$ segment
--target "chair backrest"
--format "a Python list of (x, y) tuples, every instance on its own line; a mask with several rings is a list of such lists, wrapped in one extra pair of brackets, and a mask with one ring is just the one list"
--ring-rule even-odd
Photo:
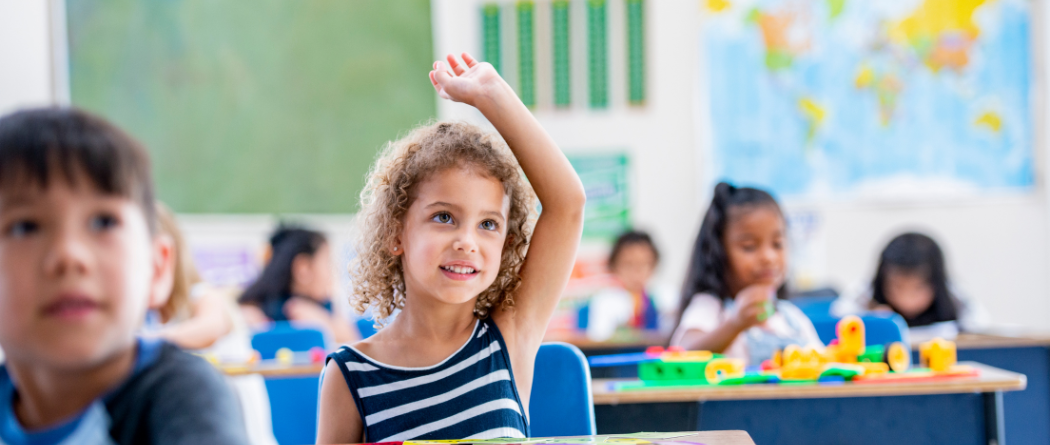
[(567, 343), (553, 342), (542, 344), (536, 358), (529, 411), (531, 437), (571, 436), (594, 435), (596, 431), (590, 372), (585, 355), (576, 347)]
[[(907, 324), (898, 313), (873, 313), (865, 314), (861, 318), (865, 326), (865, 345), (883, 345), (893, 342), (901, 342), (908, 345)], [(827, 315), (811, 315), (810, 318), (822, 342), (827, 344), (836, 338), (836, 325), (840, 318)]]
[[(293, 378), (266, 378), (265, 383), (271, 406), (271, 416), (274, 436), (280, 445), (289, 444), (314, 443), (316, 434), (318, 391), (318, 379), (314, 377), (295, 377)], [(325, 348), (324, 334), (317, 329), (292, 327), (287, 323), (276, 323), (271, 330), (255, 334), (252, 339), (252, 347), (259, 352), (262, 359), (273, 359), (278, 349), (287, 348), (293, 351), (307, 351), (315, 347)]]
[(794, 304), (805, 314), (810, 318), (830, 314), (830, 310), (833, 303), (838, 297), (838, 292), (831, 288), (822, 288), (814, 290), (796, 293), (790, 297), (790, 301)]
[(359, 332), (362, 339), (368, 338), (377, 333), (375, 326), (375, 322), (369, 318), (359, 318), (354, 322)]
[(254, 334), (252, 338), (252, 348), (260, 353), (261, 359), (270, 359), (274, 358), (278, 349), (287, 348), (293, 351), (307, 351), (315, 347), (325, 348), (325, 340), (324, 335), (320, 330), (312, 328), (301, 328), (293, 327), (285, 322), (277, 322), (272, 329)]

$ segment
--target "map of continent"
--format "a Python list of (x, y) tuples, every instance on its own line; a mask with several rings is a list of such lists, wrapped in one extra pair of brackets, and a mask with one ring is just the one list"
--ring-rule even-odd
[(991, 191), (1029, 190), (1034, 184), (1031, 101), (1030, 9), (1024, 0), (708, 0), (701, 34), (710, 120), (711, 157), (714, 179), (767, 188), (783, 197), (814, 198), (873, 196), (971, 195)]

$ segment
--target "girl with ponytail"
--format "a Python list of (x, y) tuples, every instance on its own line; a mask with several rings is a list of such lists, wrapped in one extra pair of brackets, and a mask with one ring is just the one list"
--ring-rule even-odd
[(756, 364), (771, 357), (774, 351), (790, 344), (822, 346), (811, 321), (795, 306), (786, 300), (786, 274), (787, 262), (785, 221), (779, 205), (769, 193), (758, 189), (742, 187), (738, 188), (723, 182), (716, 186), (711, 204), (704, 218), (694, 246), (681, 297), (678, 322), (670, 344), (692, 350), (709, 350)]

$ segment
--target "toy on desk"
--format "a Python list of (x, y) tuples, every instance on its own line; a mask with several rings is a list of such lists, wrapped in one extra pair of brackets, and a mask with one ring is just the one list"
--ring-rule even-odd
[(823, 349), (790, 345), (776, 352), (757, 369), (745, 370), (743, 361), (707, 351), (685, 351), (680, 348), (653, 347), (642, 353), (590, 357), (589, 362), (594, 367), (637, 364), (640, 382), (617, 382), (618, 389), (637, 389), (649, 387), (750, 384), (759, 383), (811, 384), (819, 382), (844, 382), (875, 383), (908, 380), (925, 380), (977, 375), (977, 371), (970, 367), (956, 365), (955, 344), (949, 341), (938, 339), (922, 344), (920, 351), (922, 369), (911, 369), (911, 350), (899, 342), (883, 345), (866, 346), (864, 326), (860, 317), (847, 316), (836, 325), (837, 338)]

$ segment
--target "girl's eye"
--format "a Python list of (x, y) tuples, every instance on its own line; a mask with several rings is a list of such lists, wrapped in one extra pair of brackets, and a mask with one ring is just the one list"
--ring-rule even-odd
[(481, 229), (493, 231), (495, 230), (499, 227), (498, 226), (496, 222), (491, 220), (484, 220), (480, 225)]
[(116, 217), (106, 214), (101, 214), (91, 218), (89, 225), (91, 230), (96, 231), (105, 231), (113, 228), (117, 226), (119, 222)]
[(16, 221), (8, 227), (5, 231), (8, 236), (18, 239), (27, 237), (38, 232), (39, 230), (39, 224), (33, 221), (25, 220)]
[(452, 219), (450, 214), (443, 212), (435, 215), (432, 219), (434, 221), (442, 224), (446, 224), (451, 223)]

